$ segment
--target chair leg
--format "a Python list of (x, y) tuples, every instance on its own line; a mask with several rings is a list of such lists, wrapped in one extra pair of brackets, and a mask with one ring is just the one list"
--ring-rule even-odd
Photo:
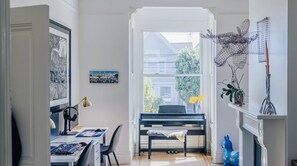
[(101, 154), (100, 153), (101, 159), (100, 161), (101, 165), (104, 163), (103, 159), (103, 155)]
[(116, 156), (114, 152), (113, 153), (113, 154), (117, 164), (117, 166), (119, 166), (119, 164)]
[(110, 158), (108, 153), (107, 155), (109, 163), (109, 166), (111, 166), (111, 163)]
[(186, 158), (187, 150), (187, 136), (185, 134), (184, 141), (184, 155)]

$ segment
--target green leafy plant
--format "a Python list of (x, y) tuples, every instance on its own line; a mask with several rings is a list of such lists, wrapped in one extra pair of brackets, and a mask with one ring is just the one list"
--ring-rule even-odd
[(240, 84), (242, 80), (243, 76), (243, 73), (239, 80), (237, 79), (237, 75), (236, 73), (238, 68), (229, 64), (228, 64), (230, 68), (232, 73), (232, 77), (230, 82), (229, 83), (223, 82), (220, 83), (223, 84), (227, 87), (223, 87), (222, 90), (221, 97), (223, 100), (224, 96), (225, 96), (229, 97), (229, 101), (232, 102), (234, 101), (235, 104), (239, 104), (240, 106), (244, 104), (243, 102), (244, 93), (243, 89), (240, 88)]
[[(184, 48), (179, 51), (179, 52), (177, 56), (177, 59), (175, 63), (176, 69), (176, 74), (199, 74), (200, 72), (200, 57), (199, 52), (197, 48)], [(192, 96), (199, 96), (200, 92), (200, 77), (194, 76), (177, 76), (175, 77), (176, 81), (176, 89), (179, 95), (183, 101), (188, 102)]]
[(149, 113), (156, 113), (158, 109), (160, 104), (163, 103), (162, 99), (158, 97), (154, 89), (152, 84), (152, 80), (148, 78), (144, 78), (144, 112)]
[(221, 97), (223, 100), (224, 96), (224, 95), (229, 96), (229, 101), (231, 102), (233, 101), (233, 97), (234, 97), (236, 93), (239, 89), (235, 87), (231, 84), (227, 84), (226, 87), (227, 88), (222, 88), (223, 92), (221, 93)]

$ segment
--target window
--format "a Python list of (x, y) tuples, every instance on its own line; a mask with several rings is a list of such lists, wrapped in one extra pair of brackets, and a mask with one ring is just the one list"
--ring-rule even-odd
[(165, 103), (168, 104), (166, 103), (171, 103), (172, 99), (171, 98), (171, 87), (160, 87), (160, 96), (164, 104)]
[(143, 37), (143, 77), (144, 83), (143, 87), (144, 101), (144, 112), (157, 112), (159, 105), (165, 104), (180, 105), (185, 105), (188, 113), (193, 111), (192, 105), (188, 103), (190, 97), (199, 95), (201, 90), (200, 81), (201, 74), (200, 71), (200, 63), (199, 44), (200, 36), (198, 32), (144, 32)]
[(171, 96), (171, 87), (161, 87), (160, 90), (160, 95), (163, 99), (163, 97), (167, 97), (167, 98)]
[(160, 61), (159, 64), (159, 68), (158, 66), (159, 72), (159, 73), (163, 73), (166, 72), (166, 65), (165, 61)]
[(157, 60), (159, 59), (159, 54), (160, 54), (159, 50), (146, 50), (144, 54), (145, 54), (147, 58), (146, 59), (146, 60), (143, 65), (144, 67), (144, 73), (148, 73), (153, 74), (158, 73), (159, 68), (159, 64)]

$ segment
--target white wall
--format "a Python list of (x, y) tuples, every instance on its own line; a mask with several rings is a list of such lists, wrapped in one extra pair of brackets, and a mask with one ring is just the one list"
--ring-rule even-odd
[(44, 4), (48, 5), (50, 8), (50, 19), (51, 19), (71, 29), (72, 36), (71, 51), (71, 74), (72, 72), (71, 79), (71, 87), (72, 91), (71, 100), (72, 105), (77, 103), (84, 97), (79, 95), (79, 42), (78, 35), (79, 31), (78, 22), (78, 0), (57, 0), (59, 1), (53, 0), (25, 0), (27, 1), (20, 0), (11, 0), (11, 7), (15, 7), (28, 6)]
[[(138, 1), (132, 0), (124, 0), (120, 1), (114, 0), (90, 0), (88, 1), (79, 1), (80, 13), (80, 52), (81, 56), (80, 61), (81, 71), (80, 88), (82, 95), (86, 95), (93, 99), (94, 106), (92, 107), (92, 111), (82, 113), (81, 123), (87, 125), (95, 125), (108, 126), (112, 131), (118, 123), (123, 123), (125, 127), (122, 135), (122, 139), (119, 145), (118, 152), (130, 152), (131, 156), (131, 142), (128, 141), (129, 137), (127, 134), (131, 132), (128, 127), (132, 125), (129, 116), (129, 95), (128, 91), (129, 85), (129, 54), (128, 50), (129, 34), (129, 23), (130, 15), (136, 8), (147, 6), (176, 7), (204, 7), (210, 9), (214, 14), (218, 22), (218, 27), (217, 31), (222, 32), (231, 31), (235, 31), (235, 25), (240, 24), (244, 17), (248, 12), (248, 1), (244, 0), (207, 0), (190, 0), (186, 1), (174, 0), (142, 0)], [(227, 107), (227, 102), (218, 102), (222, 99), (218, 99), (217, 108), (215, 112), (221, 123), (213, 124), (214, 140), (212, 141), (214, 154), (219, 153), (214, 161), (222, 162), (222, 151), (220, 146), (223, 135), (227, 134), (234, 135), (234, 144), (236, 147), (236, 131), (238, 130), (235, 125), (235, 115), (232, 113), (225, 113), (232, 109)], [(88, 84), (88, 71), (94, 69), (100, 70), (107, 69), (112, 69), (119, 70), (120, 76), (120, 80), (119, 84), (112, 85), (96, 84)], [(223, 72), (219, 72), (220, 76), (216, 79), (221, 82), (221, 78), (229, 78), (229, 75)], [(128, 163), (129, 157), (123, 156), (121, 163)], [(218, 89), (217, 93), (221, 94), (221, 89)]]
[[(128, 82), (129, 56), (128, 49), (129, 35), (128, 33), (129, 29), (128, 14), (100, 14), (84, 15), (84, 14), (80, 16), (80, 67), (80, 74), (81, 94), (92, 99), (93, 106), (87, 111), (81, 112), (80, 124), (87, 126), (105, 126), (109, 128), (109, 132), (107, 134), (107, 140), (110, 140), (112, 134), (118, 124), (123, 124), (120, 142), (115, 152), (120, 163), (129, 163), (132, 158), (129, 143), (129, 87)], [(119, 71), (119, 83), (115, 84), (89, 84), (89, 70), (115, 70)]]
[[(268, 41), (269, 54), (270, 58), (271, 87), (271, 99), (275, 106), (278, 114), (287, 114), (287, 47), (287, 38), (288, 19), (287, 21), (288, 1), (286, 0), (250, 0), (249, 7), (249, 17), (251, 21), (251, 25), (250, 32), (255, 32), (257, 29), (257, 21), (261, 20), (266, 17), (270, 17), (270, 41)], [(249, 55), (249, 88), (250, 102), (254, 102), (260, 105), (266, 96), (265, 84), (266, 72), (265, 67), (266, 63), (258, 63), (258, 56), (253, 54)]]
[[(212, 153), (214, 157), (214, 161), (217, 163), (223, 162), (223, 154), (224, 152), (221, 146), (224, 136), (228, 134), (233, 144), (234, 150), (239, 150), (239, 133), (238, 129), (236, 125), (236, 112), (228, 106), (229, 101), (228, 97), (224, 97), (223, 101), (220, 96), (223, 86), (225, 89), (225, 85), (217, 84), (217, 92), (216, 99), (217, 103), (216, 114), (215, 130), (216, 130), (214, 135), (213, 133), (213, 137), (215, 137), (216, 142), (212, 144)], [(237, 33), (236, 27), (241, 25), (240, 24), (248, 17), (247, 13), (225, 13), (217, 16), (217, 33), (219, 34), (229, 32), (233, 32)], [(230, 81), (231, 77), (231, 71), (227, 64), (222, 67), (218, 67), (216, 71), (216, 82), (221, 82), (224, 80)], [(243, 79), (240, 85), (244, 91), (246, 96), (248, 96), (248, 66), (246, 65), (242, 70), (238, 70), (237, 77), (240, 78), (242, 74), (244, 74)], [(220, 47), (216, 50), (219, 51)]]
[[(251, 31), (256, 31), (256, 22), (266, 17), (270, 17), (270, 41), (268, 42), (268, 46), (270, 54), (271, 88), (271, 99), (276, 108), (277, 113), (280, 114), (288, 115), (287, 120), (287, 135), (286, 146), (287, 152), (278, 152), (281, 153), (286, 153), (287, 161), (288, 166), (292, 160), (297, 158), (297, 148), (296, 141), (297, 137), (296, 132), (296, 88), (296, 44), (296, 11), (296, 1), (280, 0), (250, 0), (249, 10), (249, 17), (251, 21)], [(249, 78), (250, 102), (254, 102), (260, 105), (263, 100), (266, 96), (265, 89), (265, 79), (266, 75), (265, 67), (266, 63), (258, 63), (258, 59), (257, 55), (250, 55), (249, 64)], [(288, 9), (289, 11), (289, 22), (288, 19)]]

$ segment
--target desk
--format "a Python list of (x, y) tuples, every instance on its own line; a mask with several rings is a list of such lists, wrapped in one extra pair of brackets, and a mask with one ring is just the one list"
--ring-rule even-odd
[[(91, 154), (90, 159), (90, 165), (93, 166), (99, 166), (101, 158), (100, 153), (100, 144), (104, 142), (104, 138), (108, 128), (104, 127), (78, 127), (80, 128), (75, 128), (74, 131), (76, 131), (80, 132), (86, 129), (95, 129), (100, 128), (106, 130), (98, 137), (76, 137), (76, 135), (60, 136), (50, 142), (51, 146), (57, 146), (63, 143), (73, 143), (86, 142), (87, 144), (92, 142), (94, 145), (94, 150)], [(68, 163), (68, 166), (73, 166), (75, 162), (77, 162), (83, 150), (81, 150), (69, 155), (51, 155), (51, 163)]]

